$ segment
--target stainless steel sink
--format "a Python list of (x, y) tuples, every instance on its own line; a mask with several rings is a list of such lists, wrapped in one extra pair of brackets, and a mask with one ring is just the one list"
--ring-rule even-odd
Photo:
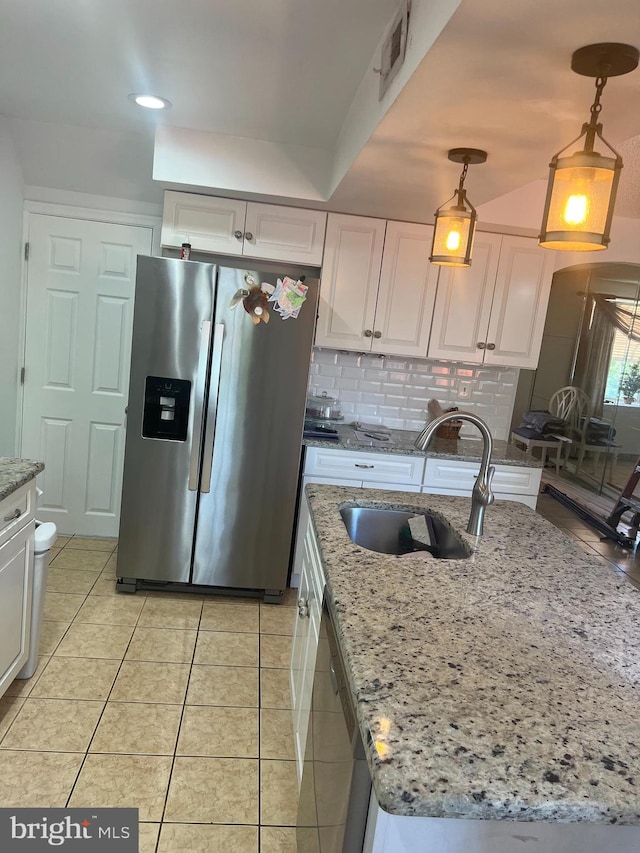
[[(415, 548), (408, 531), (408, 520), (420, 513), (413, 511), (359, 507), (343, 507), (340, 512), (349, 536), (353, 542), (366, 549), (381, 553), (399, 555), (414, 552)], [(471, 550), (452, 527), (433, 515), (423, 513), (429, 518), (436, 541), (433, 556), (444, 559), (464, 559), (471, 556)]]

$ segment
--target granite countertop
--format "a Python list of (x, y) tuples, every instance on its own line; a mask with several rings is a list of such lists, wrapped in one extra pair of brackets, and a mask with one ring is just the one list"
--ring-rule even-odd
[[(378, 802), (383, 809), (398, 815), (505, 820), (640, 824), (640, 592), (597, 558), (587, 556), (566, 535), (521, 503), (500, 501), (486, 511), (484, 536), (477, 540), (464, 532), (470, 507), (469, 499), (307, 484), (306, 488), (327, 581), (327, 601), (335, 620)], [(343, 505), (401, 507), (443, 514), (475, 552), (468, 560), (437, 560), (423, 553), (394, 556), (375, 553), (356, 546), (347, 535), (338, 510)]]
[[(360, 443), (356, 437), (353, 426), (344, 424), (335, 425), (339, 436), (338, 441), (304, 438), (303, 444), (310, 447), (334, 448), (362, 452), (384, 453), (402, 455), (415, 455), (463, 461), (480, 462), (483, 445), (481, 440), (465, 439), (451, 440), (434, 437), (425, 452), (417, 449), (413, 444), (420, 432), (394, 429), (390, 430), (391, 442), (376, 442), (374, 446)], [(525, 467), (542, 467), (541, 461), (527, 454), (503, 440), (494, 440), (492, 463)]]
[(44, 469), (44, 463), (23, 459), (18, 459), (6, 457), (0, 457), (0, 501), (10, 495), (24, 484), (33, 478)]

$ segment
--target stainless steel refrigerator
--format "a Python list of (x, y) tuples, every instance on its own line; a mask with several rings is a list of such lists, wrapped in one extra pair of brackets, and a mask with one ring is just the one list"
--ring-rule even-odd
[(188, 584), (263, 592), (267, 600), (276, 600), (286, 586), (295, 510), (309, 365), (317, 309), (318, 281), (307, 277), (303, 283), (310, 288), (297, 318), (285, 319), (270, 306), (270, 322), (255, 325), (242, 304), (231, 305), (240, 290), (265, 282), (272, 285), (291, 271), (274, 272), (223, 267), (208, 263), (138, 256), (117, 572), (117, 590), (128, 593), (145, 584)]

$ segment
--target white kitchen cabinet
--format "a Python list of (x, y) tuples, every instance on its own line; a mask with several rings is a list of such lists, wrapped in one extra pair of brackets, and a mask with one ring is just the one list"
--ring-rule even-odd
[(25, 485), (0, 502), (0, 697), (4, 693), (28, 658), (29, 650), (34, 557), (33, 550), (35, 525), (33, 509), (35, 502), (35, 481)]
[(425, 357), (427, 352), (439, 272), (438, 267), (428, 262), (434, 230), (431, 226), (389, 221), (386, 230), (371, 348), (371, 352), (419, 357)]
[(183, 242), (190, 242), (193, 251), (207, 252), (321, 266), (322, 260), (327, 214), (323, 212), (169, 191), (165, 193), (161, 238), (162, 247), (180, 248)]
[(318, 645), (325, 581), (314, 531), (310, 518), (306, 496), (302, 496), (299, 516), (294, 563), (294, 571), (299, 577), (297, 616), (293, 634), (290, 678), (295, 751), (299, 784), (301, 780), (311, 705), (314, 674)]
[[(424, 480), (422, 491), (425, 493), (458, 496), (470, 496), (480, 468), (480, 463), (433, 457), (429, 457), (426, 461)], [(492, 490), (496, 498), (522, 502), (535, 510), (540, 487), (542, 468), (494, 464), (495, 470), (492, 485)]]
[(425, 461), (424, 455), (401, 455), (355, 450), (348, 450), (319, 447), (307, 447), (305, 456), (304, 477), (313, 482), (325, 482), (337, 485), (352, 485), (356, 487), (381, 488), (410, 491), (412, 486), (419, 489), (422, 484)]
[(428, 262), (433, 230), (431, 226), (371, 219), (363, 217), (329, 214), (324, 261), (321, 281), (319, 314), (315, 345), (360, 351), (422, 357), (426, 355), (435, 298), (438, 269)]
[(343, 349), (370, 350), (371, 344), (386, 224), (385, 220), (335, 214), (328, 216), (315, 341), (315, 345)]
[(477, 233), (473, 251), (473, 262), (470, 268), (442, 268), (438, 284), (428, 356), (468, 362), (535, 369), (537, 365), (555, 260), (552, 254), (540, 248), (532, 238), (484, 233)]

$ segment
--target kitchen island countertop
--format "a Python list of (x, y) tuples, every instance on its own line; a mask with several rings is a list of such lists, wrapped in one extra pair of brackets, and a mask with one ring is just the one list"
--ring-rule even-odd
[(30, 460), (5, 457), (0, 457), (0, 500), (6, 498), (23, 485), (34, 477), (44, 469), (44, 463)]
[[(518, 503), (499, 501), (487, 510), (484, 536), (477, 540), (463, 532), (469, 515), (469, 499), (307, 484), (311, 515), (327, 580), (327, 597), (344, 657), (377, 799), (382, 808), (395, 815), (504, 820), (640, 824), (640, 592), (596, 557), (588, 557), (566, 535), (530, 509)], [(350, 540), (339, 514), (341, 505), (400, 507), (442, 514), (475, 550), (468, 560), (437, 560), (421, 552), (397, 557), (364, 550)]]
[[(303, 438), (303, 444), (310, 447), (334, 448), (362, 452), (385, 453), (400, 455), (415, 455), (461, 461), (481, 462), (483, 445), (481, 440), (463, 438), (456, 440), (433, 438), (425, 452), (417, 449), (414, 444), (419, 432), (415, 431), (391, 429), (389, 442), (378, 442), (371, 445), (359, 443), (352, 425), (340, 424), (336, 426), (338, 433), (338, 440), (327, 440), (311, 438)], [(503, 440), (494, 440), (492, 459), (493, 464), (541, 468), (542, 462)]]

